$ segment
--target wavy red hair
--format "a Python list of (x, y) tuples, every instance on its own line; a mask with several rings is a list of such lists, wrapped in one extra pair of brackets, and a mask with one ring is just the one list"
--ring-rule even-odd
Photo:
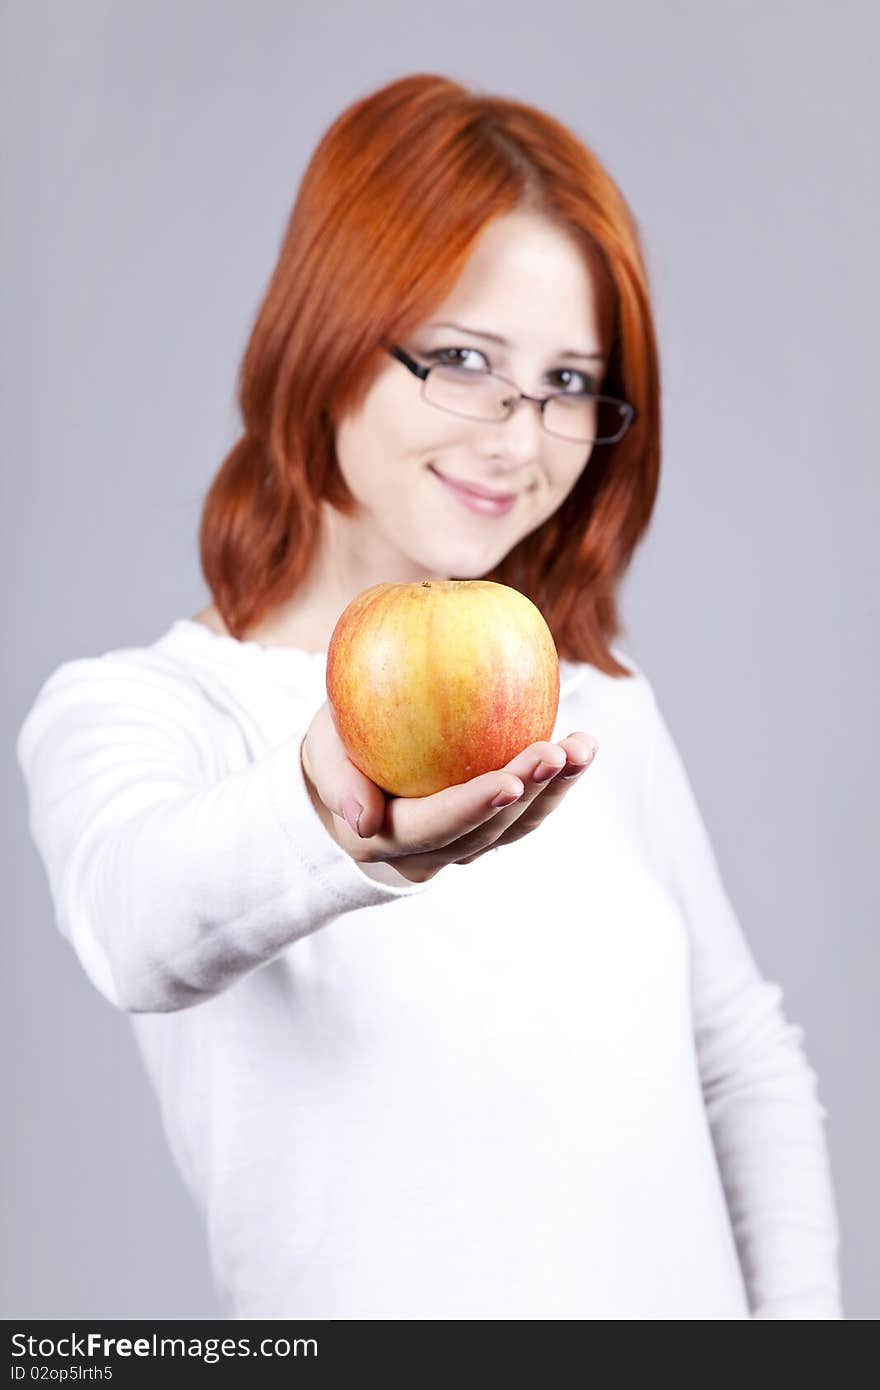
[(537, 209), (578, 240), (594, 277), (611, 348), (603, 389), (635, 405), (637, 420), (617, 444), (594, 447), (587, 466), (557, 512), (515, 546), (487, 577), (518, 588), (540, 608), (553, 634), (560, 658), (589, 662), (613, 676), (633, 674), (609, 650), (620, 629), (617, 589), (650, 519), (659, 482), (660, 442), (659, 366), (645, 267), (635, 220), (620, 190), (591, 150), (559, 121), (530, 105), (474, 92), (441, 75), (417, 73), (394, 81), (350, 105), (324, 133), (304, 173), (278, 257), (242, 359), (237, 386), (244, 431), (223, 462), (205, 498), (200, 525), (200, 562), (215, 604), (231, 634), (240, 638), (293, 593), (308, 572), (319, 537), (320, 498), (349, 515), (357, 506), (335, 459), (334, 422), (359, 405), (387, 358), (386, 344), (406, 339), (450, 292), (488, 221), (515, 208)]

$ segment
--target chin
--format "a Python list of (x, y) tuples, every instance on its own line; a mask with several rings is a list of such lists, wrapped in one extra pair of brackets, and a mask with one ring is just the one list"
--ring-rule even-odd
[(447, 579), (469, 580), (482, 578), (494, 571), (509, 552), (510, 546), (500, 554), (485, 555), (485, 551), (481, 556), (447, 553), (446, 556), (425, 557), (425, 573), (441, 575)]

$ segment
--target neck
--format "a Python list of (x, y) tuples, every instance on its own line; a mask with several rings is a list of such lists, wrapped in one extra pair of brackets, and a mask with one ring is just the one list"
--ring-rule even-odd
[(381, 582), (416, 582), (426, 578), (447, 577), (428, 573), (394, 546), (360, 513), (346, 517), (322, 501), (321, 532), (309, 572), (294, 594), (268, 614), (243, 636), (265, 645), (294, 647), (316, 652), (326, 652), (338, 618), (351, 600), (366, 589)]

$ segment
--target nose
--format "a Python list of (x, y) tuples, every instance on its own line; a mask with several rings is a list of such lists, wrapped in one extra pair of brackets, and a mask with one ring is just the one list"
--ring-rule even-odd
[(527, 463), (538, 457), (545, 432), (543, 428), (540, 401), (523, 394), (519, 395), (512, 389), (505, 401), (508, 411), (507, 417), (492, 425), (497, 453), (519, 463)]

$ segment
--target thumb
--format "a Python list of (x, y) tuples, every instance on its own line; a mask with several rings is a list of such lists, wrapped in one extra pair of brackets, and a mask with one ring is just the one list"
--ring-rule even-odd
[(325, 702), (317, 712), (310, 726), (302, 747), (303, 765), (324, 805), (335, 815), (345, 818), (353, 833), (365, 838), (377, 833), (385, 819), (385, 799), (383, 791), (351, 761), (338, 735), (329, 705)]
[(377, 833), (384, 823), (386, 807), (385, 796), (381, 789), (346, 758), (344, 767), (334, 781), (340, 788), (337, 804), (329, 807), (337, 814), (344, 816), (353, 832), (365, 839)]

